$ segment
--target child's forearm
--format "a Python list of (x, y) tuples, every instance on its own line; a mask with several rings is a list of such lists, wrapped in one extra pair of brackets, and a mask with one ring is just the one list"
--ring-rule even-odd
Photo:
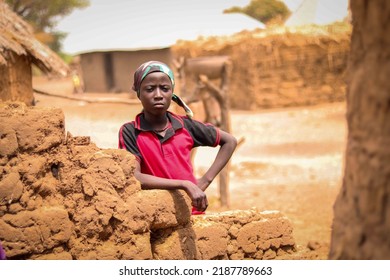
[(146, 174), (139, 172), (136, 171), (134, 174), (136, 179), (141, 183), (142, 188), (149, 189), (184, 189), (184, 187), (185, 183), (181, 180), (176, 180), (172, 179), (162, 178), (151, 175)]
[(203, 186), (198, 186), (204, 191), (208, 186), (215, 178), (219, 173), (226, 165), (230, 159), (237, 145), (237, 140), (232, 136), (228, 134), (227, 135), (223, 135), (223, 141), (215, 159), (213, 163), (207, 171), (202, 177), (201, 179), (202, 183)]
[(138, 181), (139, 180), (143, 189), (160, 189), (171, 190), (180, 189), (185, 191), (192, 200), (192, 206), (193, 206), (200, 211), (205, 211), (208, 206), (207, 198), (205, 194), (198, 186), (187, 180), (179, 180), (162, 178), (151, 175), (141, 173), (140, 171), (135, 171), (134, 175)]

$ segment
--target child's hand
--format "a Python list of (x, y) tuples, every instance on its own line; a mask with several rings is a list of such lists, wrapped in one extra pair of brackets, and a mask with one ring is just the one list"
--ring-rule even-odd
[(196, 208), (199, 211), (204, 211), (207, 209), (208, 205), (208, 201), (205, 193), (196, 185), (189, 181), (185, 181), (184, 188), (184, 189), (192, 200), (192, 206)]

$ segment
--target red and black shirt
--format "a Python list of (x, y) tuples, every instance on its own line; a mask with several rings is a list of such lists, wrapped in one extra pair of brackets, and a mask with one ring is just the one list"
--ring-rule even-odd
[(119, 148), (127, 150), (135, 155), (140, 164), (142, 173), (148, 174), (163, 178), (174, 179), (188, 180), (196, 184), (196, 179), (193, 173), (193, 169), (190, 157), (191, 149), (200, 146), (209, 146), (214, 147), (220, 144), (220, 132), (215, 126), (190, 119), (187, 117), (176, 115), (170, 112), (166, 112), (170, 124), (168, 129), (163, 137), (154, 132), (150, 124), (146, 121), (143, 113), (138, 114), (134, 121), (125, 124), (120, 128), (119, 135)]

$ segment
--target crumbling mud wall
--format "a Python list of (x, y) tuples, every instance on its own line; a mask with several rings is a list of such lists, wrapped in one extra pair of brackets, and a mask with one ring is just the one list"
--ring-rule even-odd
[[(231, 37), (208, 38), (201, 40), (180, 42), (171, 48), (176, 59), (183, 57), (189, 58), (193, 57), (223, 55), (229, 56), (232, 62), (232, 73), (229, 80), (229, 96), (232, 108), (238, 109), (253, 110), (260, 108), (268, 108), (309, 105), (345, 100), (345, 75), (349, 51), (351, 28), (347, 23), (342, 23), (324, 27), (312, 26), (304, 27), (299, 30), (280, 29), (244, 33)], [(215, 81), (217, 85), (221, 81)]]
[(123, 150), (99, 148), (86, 137), (73, 137), (65, 132), (64, 114), (60, 109), (40, 109), (27, 107), (21, 103), (0, 103), (0, 239), (9, 259), (231, 259), (270, 259), (291, 257), (295, 251), (292, 223), (279, 212), (260, 212), (253, 210), (226, 212), (201, 216), (190, 216), (191, 205), (188, 197), (183, 191), (142, 190), (133, 175), (135, 157)]

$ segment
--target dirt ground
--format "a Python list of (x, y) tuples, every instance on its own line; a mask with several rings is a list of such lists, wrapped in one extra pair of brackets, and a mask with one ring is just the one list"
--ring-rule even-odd
[[(272, 109), (254, 111), (231, 111), (232, 133), (238, 138), (244, 137), (245, 141), (234, 154), (231, 163), (230, 190), (230, 209), (248, 209), (255, 207), (260, 210), (279, 210), (291, 220), (294, 226), (294, 235), (301, 257), (307, 259), (327, 259), (330, 241), (333, 215), (333, 204), (341, 186), (342, 180), (347, 130), (345, 117), (346, 107), (344, 101), (307, 107)], [(117, 148), (118, 128), (124, 123), (132, 120), (141, 109), (140, 104), (102, 103), (92, 103), (36, 94), (37, 107), (59, 107), (64, 111), (66, 128), (73, 136), (88, 136), (101, 148)], [(89, 93), (73, 95), (71, 83), (68, 79), (54, 80), (35, 78), (33, 83), (35, 88), (53, 93), (82, 98), (111, 98), (128, 100), (133, 93), (111, 94), (95, 94)], [(201, 174), (210, 165), (217, 149), (203, 148), (198, 150), (195, 160), (196, 173)], [(218, 198), (218, 182), (214, 182), (207, 191), (210, 204), (208, 212), (222, 211), (227, 209), (220, 206)]]

